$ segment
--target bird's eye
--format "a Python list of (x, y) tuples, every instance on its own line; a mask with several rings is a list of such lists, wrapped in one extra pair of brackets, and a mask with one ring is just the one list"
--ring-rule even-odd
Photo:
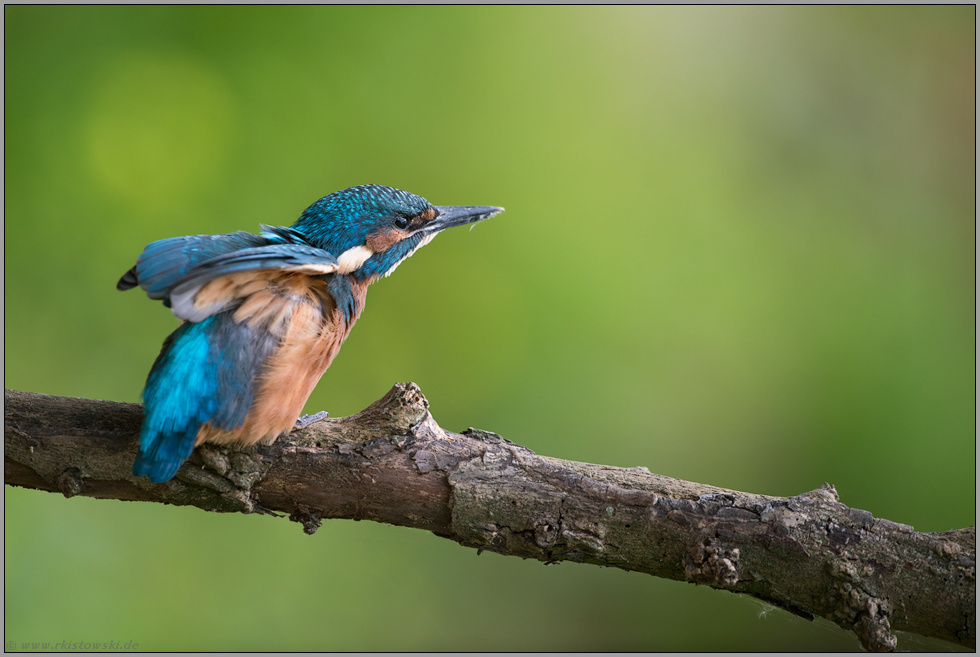
[(409, 224), (409, 219), (400, 216), (395, 219), (395, 223), (396, 227), (403, 230), (407, 228)]

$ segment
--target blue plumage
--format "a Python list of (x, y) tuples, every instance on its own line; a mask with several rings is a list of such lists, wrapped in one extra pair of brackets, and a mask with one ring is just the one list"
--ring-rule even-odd
[(214, 322), (213, 316), (199, 323), (185, 323), (168, 338), (148, 377), (144, 391), (145, 419), (141, 430), (140, 450), (133, 468), (134, 475), (147, 475), (154, 482), (166, 481), (173, 477), (179, 467), (190, 455), (200, 426), (211, 419), (220, 404), (217, 394), (217, 361), (212, 352), (207, 332)]
[(314, 386), (331, 362), (363, 308), (367, 285), (392, 270), (444, 228), (479, 221), (503, 210), (495, 207), (434, 207), (420, 196), (378, 185), (364, 185), (327, 195), (309, 207), (292, 227), (263, 226), (260, 236), (245, 232), (177, 237), (150, 243), (117, 285), (120, 291), (140, 286), (151, 299), (160, 300), (185, 322), (167, 338), (149, 374), (143, 394), (145, 416), (133, 472), (159, 483), (171, 479), (201, 441), (244, 446), (271, 439), (292, 428)]
[(372, 255), (358, 271), (358, 275), (364, 277), (379, 277), (389, 274), (403, 260), (419, 247), (426, 236), (421, 233), (417, 233), (394, 245), (386, 251)]
[(183, 236), (156, 241), (147, 246), (137, 260), (137, 265), (120, 280), (117, 289), (124, 290), (140, 285), (151, 299), (168, 299), (170, 290), (176, 281), (199, 265), (219, 255), (250, 247), (259, 246), (267, 242), (264, 238), (242, 231), (230, 234)]
[(407, 192), (379, 185), (361, 185), (333, 193), (320, 199), (305, 210), (292, 229), (302, 234), (312, 243), (337, 255), (364, 242), (370, 232), (384, 226), (397, 216), (407, 217), (422, 214), (431, 206), (424, 198)]
[(242, 425), (254, 401), (256, 372), (278, 343), (268, 332), (251, 330), (246, 324), (236, 323), (229, 313), (221, 313), (197, 323), (186, 322), (168, 337), (148, 377), (143, 394), (145, 417), (141, 431), (140, 450), (133, 470), (135, 475), (147, 475), (154, 483), (169, 480), (192, 452), (199, 429), (205, 422), (218, 429), (232, 430)]
[(351, 323), (359, 311), (352, 287), (352, 283), (349, 277), (345, 276), (331, 276), (328, 281), (328, 291), (331, 296), (335, 306), (340, 310), (343, 315), (346, 322)]

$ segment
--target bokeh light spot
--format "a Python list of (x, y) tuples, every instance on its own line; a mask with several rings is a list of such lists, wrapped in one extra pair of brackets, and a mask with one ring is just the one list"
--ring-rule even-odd
[(226, 86), (218, 76), (201, 64), (189, 58), (140, 54), (120, 59), (97, 87), (91, 113), (87, 123), (86, 145), (94, 176), (107, 192), (121, 201), (138, 204), (150, 203), (166, 209), (215, 180), (222, 168), (232, 128), (234, 106)]

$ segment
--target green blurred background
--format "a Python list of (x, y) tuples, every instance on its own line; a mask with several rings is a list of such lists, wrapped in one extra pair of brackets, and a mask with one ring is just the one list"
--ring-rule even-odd
[[(5, 7), (5, 387), (44, 393), (136, 402), (160, 343), (178, 322), (162, 305), (113, 287), (146, 243), (160, 238), (289, 224), (318, 197), (353, 184), (382, 183), (418, 193), (436, 204), (503, 204), (508, 212), (475, 228), (446, 233), (371, 290), (365, 314), (306, 407), (342, 416), (360, 410), (401, 380), (420, 383), (437, 421), (448, 429), (484, 428), (553, 457), (625, 466), (757, 493), (792, 496), (831, 481), (846, 504), (931, 532), (975, 524), (974, 7), (806, 8), (9, 7)], [(281, 518), (210, 515), (194, 509), (75, 498), (5, 487), (5, 640), (132, 640), (151, 650), (854, 650), (858, 640), (825, 621), (807, 622), (746, 597), (610, 569), (568, 564), (550, 567), (466, 549), (418, 530), (331, 520), (312, 538)]]

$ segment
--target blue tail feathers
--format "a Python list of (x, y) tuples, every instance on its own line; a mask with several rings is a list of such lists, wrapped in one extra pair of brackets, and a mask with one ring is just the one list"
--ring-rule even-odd
[(212, 356), (207, 332), (214, 321), (213, 317), (196, 324), (186, 322), (168, 338), (148, 377), (143, 394), (145, 417), (142, 427), (139, 452), (133, 467), (134, 476), (145, 475), (157, 483), (169, 480), (192, 453), (199, 428), (214, 416), (217, 402), (217, 364)]
[[(197, 427), (182, 436), (171, 436), (164, 439), (152, 441), (154, 449), (143, 451), (142, 446), (134, 462), (133, 469), (133, 474), (137, 476), (146, 476), (155, 483), (162, 483), (170, 480), (191, 454), (194, 448), (197, 431)], [(143, 440), (141, 435), (141, 446)]]
[(230, 430), (243, 426), (255, 396), (256, 376), (279, 343), (279, 338), (260, 327), (254, 330), (246, 324), (233, 321), (231, 310), (207, 318), (197, 323), (186, 322), (167, 338), (160, 354), (151, 370), (143, 393), (145, 417), (141, 433), (140, 450), (133, 467), (134, 476), (147, 476), (156, 483), (170, 480), (192, 453), (200, 427), (206, 423), (223, 430)]

